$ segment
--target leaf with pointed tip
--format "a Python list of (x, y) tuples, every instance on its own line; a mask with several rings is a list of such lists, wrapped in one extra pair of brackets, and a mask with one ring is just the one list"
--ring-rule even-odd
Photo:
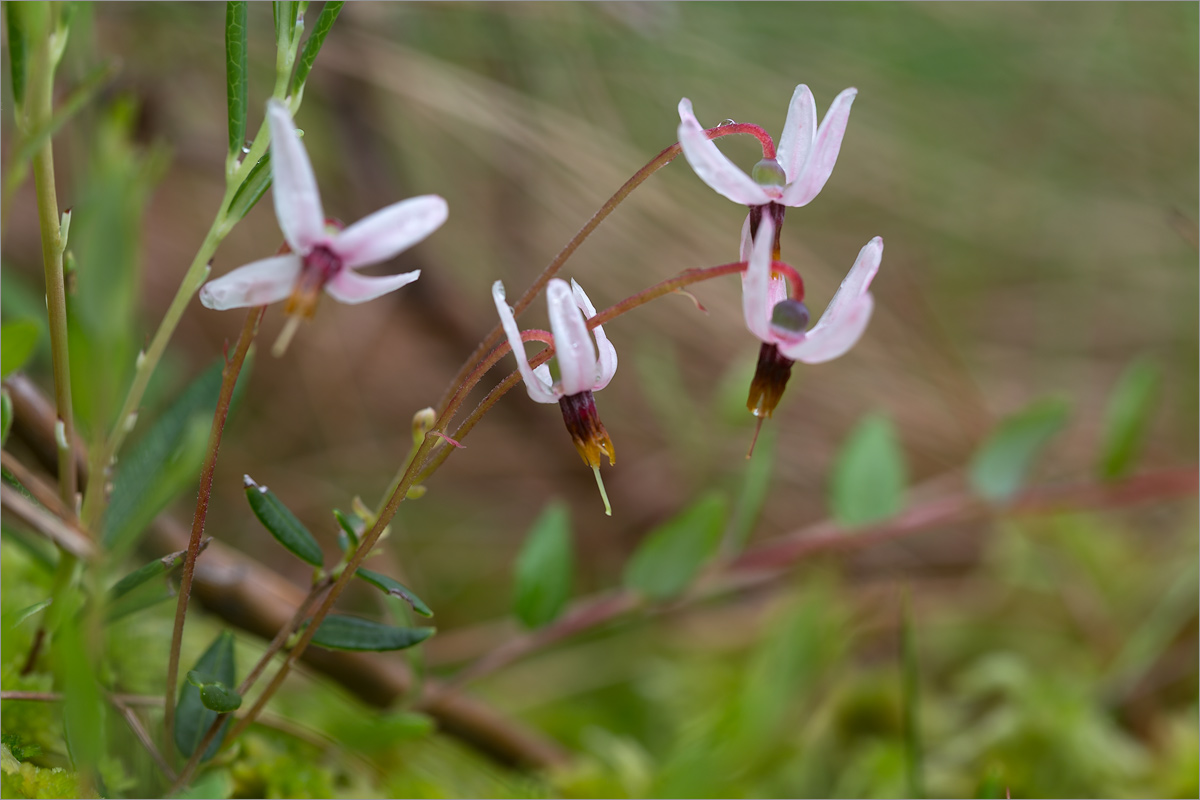
[(857, 424), (837, 454), (830, 479), (830, 501), (833, 515), (839, 524), (847, 527), (871, 524), (891, 517), (903, 508), (907, 480), (904, 458), (891, 421), (882, 415), (870, 414)]
[(551, 501), (535, 521), (517, 558), (514, 569), (514, 589), (513, 610), (518, 619), (527, 627), (534, 628), (548, 624), (558, 617), (566, 605), (571, 593), (573, 566), (570, 520), (567, 506), (562, 501)]
[(227, 218), (230, 225), (239, 221), (252, 209), (265, 194), (272, 184), (272, 172), (270, 164), (270, 152), (268, 151), (252, 167), (246, 177), (238, 187), (230, 203)]
[(225, 34), (229, 151), (231, 155), (239, 155), (244, 144), (248, 99), (248, 80), (247, 69), (248, 49), (247, 2), (243, 0), (231, 0), (227, 1)]
[[(188, 675), (189, 681), (185, 681), (181, 687), (177, 706), (173, 733), (176, 746), (184, 756), (191, 757), (217, 716), (217, 712), (206, 707), (201, 697), (201, 690), (190, 681), (190, 675), (203, 676), (204, 682), (219, 683), (228, 686), (236, 684), (236, 672), (233, 634), (224, 630), (202, 655)], [(227, 722), (204, 753), (202, 760), (210, 759), (218, 750), (226, 734)]]
[[(356, 527), (353, 523), (352, 519), (343, 512), (338, 509), (333, 509), (333, 513), (338, 524), (341, 530), (338, 536), (338, 544), (343, 553), (358, 545), (361, 529)], [(359, 517), (354, 516), (353, 520), (359, 520)]]
[(1139, 359), (1125, 369), (1109, 398), (1105, 414), (1104, 435), (1098, 469), (1101, 477), (1110, 480), (1121, 477), (1127, 473), (1132, 465), (1148, 425), (1161, 381), (1161, 371), (1155, 363), (1147, 359)]
[(311, 565), (319, 567), (323, 565), (324, 558), (320, 547), (311, 533), (267, 487), (258, 485), (248, 475), (244, 478), (246, 496), (254, 513), (263, 525), (282, 546)]
[[(181, 550), (151, 561), (133, 572), (125, 576), (112, 586), (109, 592), (109, 601), (116, 600), (141, 585), (157, 577), (166, 575), (183, 564), (187, 551)], [(202, 550), (211, 539), (204, 539), (201, 545)]]
[(26, 607), (4, 614), (0, 621), (0, 628), (6, 631), (15, 627), (47, 607), (52, 603), (52, 599), (47, 599)]
[(437, 629), (429, 627), (406, 628), (391, 626), (361, 618), (336, 615), (326, 617), (312, 638), (312, 644), (329, 649), (360, 651), (390, 651), (411, 647), (424, 641), (433, 635)]
[(433, 613), (425, 603), (414, 593), (404, 585), (390, 577), (364, 568), (359, 568), (356, 572), (356, 576), (373, 585), (387, 594), (401, 599), (408, 603), (417, 614), (427, 617), (432, 617)]
[(722, 495), (712, 492), (647, 535), (626, 566), (624, 573), (624, 584), (655, 600), (666, 600), (684, 591), (700, 569), (717, 550), (728, 513), (728, 504)]
[(292, 79), (289, 90), (289, 94), (296, 94), (304, 85), (323, 43), (342, 8), (345, 2), (326, 2), (317, 20), (312, 33), (304, 45), (297, 64), (296, 71)]
[(990, 502), (1003, 502), (1012, 497), (1022, 486), (1038, 455), (1051, 439), (1065, 427), (1069, 417), (1069, 406), (1065, 400), (1052, 398), (1039, 401), (1001, 421), (972, 459), (969, 470), (969, 480), (975, 492)]

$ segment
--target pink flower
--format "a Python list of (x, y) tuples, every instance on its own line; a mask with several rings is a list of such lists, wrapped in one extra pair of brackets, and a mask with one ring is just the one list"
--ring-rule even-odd
[(775, 224), (770, 215), (763, 214), (752, 244), (749, 240), (749, 220), (743, 230), (743, 257), (749, 262), (743, 277), (743, 311), (747, 328), (763, 342), (747, 406), (757, 417), (770, 416), (784, 390), (793, 362), (798, 361), (813, 364), (825, 362), (843, 355), (859, 340), (868, 323), (875, 303), (868, 289), (880, 265), (883, 248), (882, 238), (876, 237), (862, 248), (854, 264), (816, 325), (808, 330), (809, 312), (801, 298), (788, 298), (786, 281), (772, 272), (772, 250), (775, 237)]
[(738, 203), (751, 206), (773, 203), (794, 207), (805, 206), (816, 197), (830, 176), (839, 152), (852, 104), (857, 92), (854, 88), (846, 89), (836, 97), (821, 124), (817, 127), (815, 101), (807, 85), (798, 85), (794, 92), (778, 147), (777, 159), (765, 159), (756, 164), (751, 175), (745, 173), (720, 151), (714, 142), (707, 138), (693, 113), (691, 102), (685, 98), (680, 101), (678, 109), (681, 121), (678, 134), (683, 153), (699, 177), (718, 193)]
[(277, 218), (291, 252), (252, 262), (206, 284), (199, 293), (203, 306), (219, 310), (269, 304), (288, 298), (287, 314), (313, 316), (321, 288), (339, 302), (355, 304), (375, 299), (418, 279), (420, 271), (380, 277), (359, 276), (355, 269), (386, 261), (424, 239), (446, 221), (448, 210), (445, 200), (436, 194), (416, 197), (385, 207), (341, 231), (328, 228), (311, 164), (285, 105), (274, 98), (266, 106), (271, 135), (271, 165), (273, 176), (273, 196)]
[(616, 462), (612, 441), (599, 418), (592, 393), (607, 386), (615, 373), (617, 362), (616, 351), (599, 324), (589, 333), (585, 320), (596, 316), (596, 310), (582, 288), (573, 281), (570, 286), (562, 279), (551, 279), (546, 289), (551, 331), (561, 379), (554, 383), (547, 363), (531, 369), (525, 350), (522, 337), (500, 281), (493, 283), (492, 294), (504, 330), (515, 357), (529, 397), (539, 403), (559, 403), (568, 430), (582, 459), (593, 469), (608, 515), (611, 509), (599, 472), (602, 454), (607, 456), (610, 466)]

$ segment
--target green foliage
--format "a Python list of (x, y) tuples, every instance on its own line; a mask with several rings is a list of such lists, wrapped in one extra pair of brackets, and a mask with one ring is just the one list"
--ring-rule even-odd
[(42, 751), (41, 747), (35, 743), (26, 742), (19, 734), (4, 733), (0, 735), (0, 741), (7, 749), (10, 754), (18, 761), (24, 761), (36, 756), (41, 755)]
[[(218, 359), (183, 391), (148, 431), (131, 447), (127, 448), (125, 457), (120, 461), (104, 522), (102, 538), (107, 547), (119, 553), (127, 551), (147, 525), (181, 492), (194, 487), (203, 458), (222, 379), (223, 359)], [(247, 380), (248, 370), (244, 368), (235, 388), (235, 403)]]
[(903, 508), (907, 476), (903, 455), (892, 423), (888, 418), (877, 414), (870, 414), (857, 424), (838, 452), (830, 478), (830, 503), (833, 516), (843, 526), (860, 526), (882, 521), (896, 514)]
[(0, 624), (6, 630), (13, 628), (25, 621), (50, 605), (52, 601), (51, 599), (46, 599), (39, 602), (14, 611), (5, 613)]
[(186, 551), (178, 551), (152, 561), (125, 576), (112, 586), (109, 592), (110, 601), (120, 598), (139, 586), (157, 577), (163, 576), (182, 565), (186, 556)]
[(319, 567), (323, 565), (324, 556), (318, 543), (311, 533), (295, 516), (267, 487), (258, 485), (247, 475), (244, 479), (246, 497), (255, 515), (272, 536), (287, 550), (313, 566)]
[(357, 515), (349, 516), (338, 509), (333, 509), (334, 516), (339, 526), (338, 541), (339, 547), (344, 553), (358, 546), (360, 536), (364, 528), (362, 521)]
[(240, 708), (242, 701), (241, 695), (220, 681), (212, 680), (205, 674), (192, 670), (187, 673), (187, 682), (198, 689), (201, 701), (204, 707), (218, 713), (230, 713)]
[(272, 171), (270, 165), (270, 151), (268, 150), (254, 165), (250, 170), (247, 176), (239, 186), (230, 202), (228, 213), (228, 218), (231, 224), (241, 220), (258, 202), (265, 194), (272, 182)]
[(13, 419), (13, 401), (6, 387), (0, 390), (0, 445), (6, 443), (10, 432)]
[(40, 332), (40, 325), (27, 319), (4, 323), (0, 328), (0, 378), (6, 378), (14, 372), (22, 368), (35, 351)]
[(1161, 382), (1161, 370), (1154, 362), (1140, 358), (1125, 369), (1111, 393), (1106, 410), (1100, 458), (1097, 465), (1100, 476), (1110, 480), (1126, 475), (1133, 465), (1140, 445), (1149, 424)]
[(547, 505), (532, 526), (514, 566), (513, 612), (526, 627), (535, 628), (548, 624), (559, 616), (569, 600), (574, 570), (569, 510), (565, 503), (556, 499)]
[(15, 109), (19, 114), (22, 110), (27, 75), (28, 51), (28, 41), (22, 12), (18, 11), (16, 3), (4, 2), (5, 21), (8, 37), (8, 48), (10, 63), (10, 76)]
[(81, 796), (81, 786), (77, 775), (69, 772), (60, 767), (43, 768), (29, 762), (23, 762), (18, 765), (9, 766), (6, 761), (0, 780), (0, 792), (4, 797), (17, 798), (68, 798)]
[(83, 626), (87, 622), (79, 617), (69, 620), (57, 631), (54, 641), (55, 657), (60, 670), (64, 697), (64, 728), (69, 754), (76, 769), (86, 772), (99, 765), (105, 752), (104, 723), (106, 707), (94, 669), (95, 659), (85, 645)]
[(248, 98), (248, 77), (247, 70), (248, 48), (247, 1), (243, 0), (229, 0), (226, 5), (225, 39), (228, 128), (228, 145), (230, 156), (239, 157), (244, 146)]
[[(208, 708), (202, 699), (200, 689), (189, 680), (182, 682), (176, 712), (174, 731), (174, 741), (181, 754), (190, 757), (194, 752), (217, 717), (217, 712)], [(228, 687), (236, 684), (236, 670), (234, 650), (234, 639), (232, 633), (224, 630), (213, 642), (198, 660), (189, 675), (195, 673), (206, 683), (218, 683)], [(227, 719), (203, 756), (203, 761), (212, 758), (216, 753), (224, 738), (228, 725)]]
[(1069, 417), (1069, 407), (1065, 400), (1046, 399), (1037, 402), (1022, 411), (1008, 417), (999, 424), (973, 457), (969, 471), (969, 477), (972, 489), (982, 497), (993, 502), (1005, 502), (1021, 488), (1039, 453), (1065, 426)]
[(292, 78), (288, 94), (295, 94), (303, 90), (309, 74), (324, 42), (344, 4), (342, 0), (331, 0), (325, 3), (315, 25), (312, 33), (305, 43), (297, 60), (296, 71)]
[(391, 626), (361, 618), (336, 615), (328, 615), (311, 639), (312, 644), (329, 649), (360, 651), (388, 651), (408, 648), (420, 643), (431, 637), (437, 630), (431, 627), (406, 628)]
[(403, 600), (418, 614), (425, 617), (433, 617), (433, 612), (413, 591), (391, 577), (363, 568), (359, 568), (355, 575), (379, 589), (386, 594)]
[(686, 589), (702, 566), (716, 553), (728, 513), (728, 504), (723, 496), (714, 492), (706, 495), (681, 513), (648, 534), (628, 562), (624, 572), (625, 585), (657, 601), (668, 600)]

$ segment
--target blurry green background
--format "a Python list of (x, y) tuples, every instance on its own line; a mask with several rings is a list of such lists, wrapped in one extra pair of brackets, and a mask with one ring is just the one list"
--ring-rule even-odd
[[(837, 445), (868, 411), (894, 420), (914, 485), (958, 470), (997, 419), (1049, 394), (1069, 400), (1072, 422), (1037, 471), (1039, 482), (1090, 478), (1106, 401), (1121, 371), (1138, 356), (1154, 359), (1165, 376), (1141, 462), (1145, 469), (1195, 463), (1197, 434), (1198, 17), (1196, 4), (348, 3), (321, 53), (298, 116), (329, 214), (349, 222), (400, 198), (434, 192), (450, 201), (449, 223), (379, 272), (423, 269), (419, 283), (360, 308), (326, 301), (281, 360), (260, 352), (246, 397), (223, 444), (209, 531), (303, 582), (307, 570), (284, 560), (244, 507), (241, 474), (268, 484), (334, 550), (329, 510), (359, 495), (373, 505), (408, 449), (411, 414), (435, 402), (457, 367), (496, 320), (488, 287), (501, 278), (514, 298), (621, 183), (675, 138), (678, 98), (690, 97), (702, 123), (757, 122), (777, 137), (796, 83), (811, 86), (821, 114), (840, 89), (859, 88), (836, 170), (817, 201), (787, 214), (782, 255), (804, 274), (813, 313), (824, 306), (862, 245), (878, 234), (886, 244), (871, 328), (850, 355), (824, 366), (800, 366), (767, 432), (776, 463), (754, 539), (765, 539), (827, 517), (826, 480)], [(1196, 505), (1189, 501), (1124, 513), (1072, 515), (937, 530), (800, 573), (789, 590), (607, 632), (523, 663), (480, 686), (482, 693), (588, 756), (554, 791), (585, 794), (906, 795), (898, 644), (902, 587), (909, 589), (920, 659), (927, 791), (949, 795), (1196, 794)], [(577, 594), (612, 586), (641, 535), (713, 485), (737, 491), (754, 422), (743, 403), (758, 344), (742, 325), (738, 281), (727, 277), (694, 288), (707, 314), (680, 296), (655, 301), (606, 327), (622, 361), (613, 384), (596, 398), (619, 459), (605, 475), (615, 514), (608, 519), (553, 407), (533, 404), (519, 390), (504, 399), (397, 520), (388, 556), (436, 611), (440, 634), (424, 649), (432, 668), (454, 665), (513, 634), (506, 615), (513, 558), (529, 525), (552, 496), (568, 500), (578, 549)], [(59, 83), (72, 86), (94, 65), (114, 58), (120, 68), (100, 98), (56, 139), (62, 206), (104, 208), (118, 191), (130, 214), (97, 225), (93, 264), (142, 289), (129, 331), (96, 375), (119, 371), (160, 318), (220, 202), (226, 138), (221, 4), (85, 5)], [(601, 309), (681, 270), (733, 261), (744, 211), (705, 187), (681, 158), (631, 195), (566, 267)], [(40, 254), (30, 185), (4, 211), (4, 318), (40, 304)], [(242, 316), (208, 311), (194, 302), (179, 329), (156, 396), (170, 396), (236, 337)], [(534, 792), (499, 772), (473, 785), (451, 756), (429, 743), (403, 745), (395, 792)], [(214, 275), (275, 251), (281, 239), (268, 199), (252, 212), (216, 254)], [(251, 4), (251, 128), (269, 91), (274, 59), (269, 6)], [(1122, 647), (1162, 618), (1177, 621), (1155, 648), (1129, 656)], [(747, 169), (758, 158), (754, 141), (725, 137), (721, 147)], [(138, 251), (121, 250), (115, 230), (141, 236)], [(1134, 663), (1137, 690), (1112, 683)], [(521, 323), (546, 327), (540, 300)], [(264, 323), (268, 341), (283, 323), (275, 308)], [(94, 419), (114, 412), (98, 398)], [(187, 518), (191, 493), (174, 510)], [(371, 608), (366, 591), (348, 601)]]

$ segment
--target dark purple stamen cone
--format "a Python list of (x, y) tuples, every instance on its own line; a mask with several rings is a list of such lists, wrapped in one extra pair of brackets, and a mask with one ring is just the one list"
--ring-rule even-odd
[(794, 362), (781, 354), (775, 344), (765, 343), (761, 347), (755, 375), (752, 381), (746, 407), (757, 417), (771, 417), (786, 387)]
[(587, 465), (595, 469), (599, 467), (601, 454), (607, 455), (610, 466), (615, 462), (613, 444), (597, 413), (592, 391), (584, 391), (574, 395), (564, 396), (559, 401), (566, 426), (579, 453)]

